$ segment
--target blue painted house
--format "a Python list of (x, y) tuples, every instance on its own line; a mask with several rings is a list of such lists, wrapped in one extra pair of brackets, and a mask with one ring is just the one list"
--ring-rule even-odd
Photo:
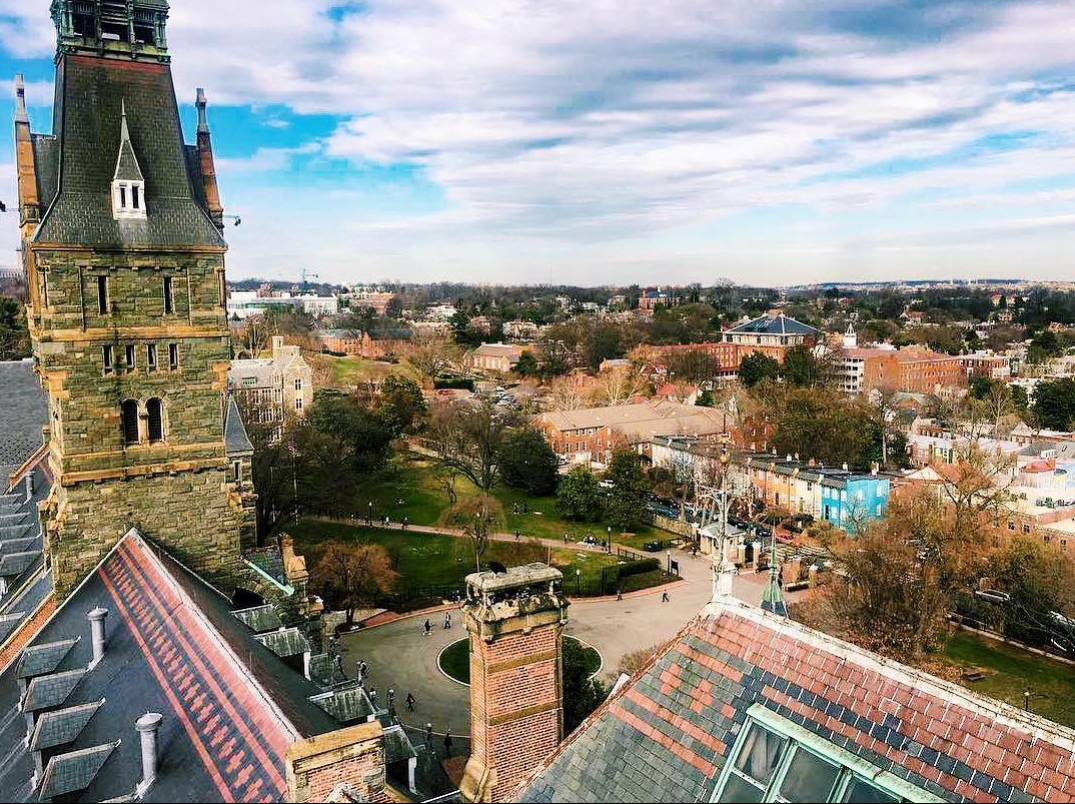
[(891, 488), (890, 479), (869, 474), (851, 475), (826, 475), (821, 482), (821, 519), (840, 527), (848, 527), (855, 519), (872, 521), (886, 516)]

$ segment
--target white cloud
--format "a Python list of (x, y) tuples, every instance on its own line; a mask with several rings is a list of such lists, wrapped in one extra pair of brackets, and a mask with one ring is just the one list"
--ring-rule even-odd
[[(968, 217), (982, 214), (980, 238), (1004, 231), (1003, 213), (1020, 222), (1028, 190), (1012, 191), (1012, 180), (1075, 178), (1074, 4), (1065, 0), (1001, 3), (936, 2), (923, 10), (846, 0), (709, 1), (595, 0), (369, 0), (359, 13), (334, 15), (340, 0), (187, 0), (173, 5), (169, 32), (180, 98), (205, 85), (214, 104), (283, 105), (298, 113), (330, 112), (346, 119), (330, 137), (303, 150), (368, 164), (415, 163), (442, 190), (450, 208), (424, 217), (378, 214), (366, 198), (360, 212), (313, 203), (323, 195), (296, 189), (288, 208), (300, 260), (319, 257), (338, 273), (378, 262), (412, 273), (445, 269), (514, 276), (513, 265), (556, 262), (563, 273), (589, 265), (592, 281), (611, 279), (627, 265), (680, 260), (684, 274), (718, 263), (767, 266), (776, 282), (798, 277), (801, 271), (786, 264), (796, 248), (808, 270), (824, 270), (826, 255), (891, 247), (891, 239), (924, 238), (936, 251), (897, 268), (912, 272), (948, 262), (943, 239), (903, 221), (933, 212), (955, 233)], [(10, 52), (46, 55), (52, 50), (52, 27), (44, 14), (11, 0), (0, 0), (0, 41)], [(293, 169), (294, 149), (262, 149), (246, 160), (220, 160), (220, 176)], [(725, 218), (765, 210), (789, 210), (764, 243), (722, 228)], [(1056, 271), (1058, 226), (1042, 226), (1042, 276)], [(893, 212), (876, 235), (855, 230), (856, 214)], [(988, 137), (1031, 131), (1037, 134), (1015, 150), (989, 146)], [(270, 243), (288, 223), (266, 207), (260, 241)], [(1048, 199), (1060, 217), (1075, 209), (1075, 199), (1062, 193)], [(243, 271), (265, 265), (260, 245), (257, 258), (233, 255)], [(982, 268), (1011, 255), (1004, 240)], [(257, 216), (244, 213), (244, 231), (258, 232)], [(913, 202), (916, 193), (943, 193), (940, 201)], [(806, 235), (796, 214), (819, 219)], [(699, 239), (690, 249), (677, 247), (677, 237)], [(288, 125), (284, 118), (270, 117), (263, 125)]]

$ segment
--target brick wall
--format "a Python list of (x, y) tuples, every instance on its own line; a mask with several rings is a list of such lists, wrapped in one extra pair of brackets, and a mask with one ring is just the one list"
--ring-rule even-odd
[(563, 735), (561, 623), (552, 622), (530, 630), (511, 631), (488, 641), (473, 632), (471, 636), (471, 714), (472, 762), (490, 773), (487, 788), (479, 800), (496, 802), (508, 800), (519, 783), (556, 749)]
[(396, 800), (386, 781), (385, 753), (382, 727), (377, 721), (325, 734), (298, 742), (289, 747), (285, 759), (289, 798), (293, 802), (322, 802), (330, 799), (335, 791), (343, 787), (363, 801), (379, 802)]

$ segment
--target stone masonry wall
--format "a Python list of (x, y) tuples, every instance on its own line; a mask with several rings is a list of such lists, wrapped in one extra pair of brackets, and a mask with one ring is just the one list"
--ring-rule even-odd
[(164, 545), (172, 555), (194, 570), (229, 590), (240, 578), (240, 535), (253, 529), (252, 513), (244, 507), (229, 480), (225, 469), (79, 484), (68, 488), (57, 485), (46, 510), (46, 550), (52, 565), (58, 598), (63, 601), (132, 526), (148, 539)]

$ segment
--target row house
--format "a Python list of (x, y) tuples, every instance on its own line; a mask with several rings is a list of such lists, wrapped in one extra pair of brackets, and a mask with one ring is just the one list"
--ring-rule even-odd
[(845, 466), (836, 470), (811, 461), (804, 462), (788, 455), (783, 461), (771, 456), (747, 456), (741, 460), (748, 474), (755, 499), (763, 502), (768, 507), (783, 508), (794, 514), (808, 515), (819, 521), (825, 521), (839, 527), (847, 527), (886, 516), (891, 489), (891, 480), (876, 473), (853, 473)]

